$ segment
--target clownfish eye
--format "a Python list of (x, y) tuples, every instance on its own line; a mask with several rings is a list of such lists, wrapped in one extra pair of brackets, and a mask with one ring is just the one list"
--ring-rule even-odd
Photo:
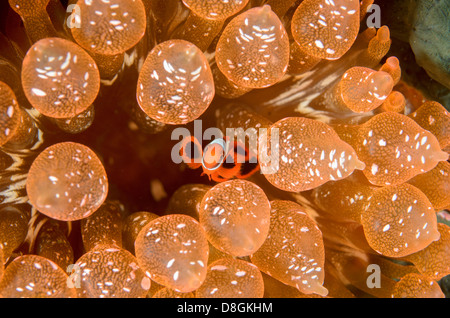
[(225, 140), (221, 139), (222, 138), (217, 138), (206, 146), (203, 151), (202, 164), (203, 168), (210, 171), (215, 170), (220, 167), (224, 160), (227, 152), (227, 146)]

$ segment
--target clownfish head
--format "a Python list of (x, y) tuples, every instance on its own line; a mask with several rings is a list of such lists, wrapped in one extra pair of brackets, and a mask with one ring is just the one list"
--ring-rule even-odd
[(203, 154), (202, 169), (203, 167), (203, 175), (208, 175), (209, 179), (218, 182), (226, 181), (235, 177), (239, 178), (242, 167), (242, 163), (238, 161), (237, 143), (228, 139), (216, 139), (205, 147)]
[(203, 152), (202, 163), (203, 173), (209, 176), (210, 180), (212, 174), (218, 169), (220, 168), (226, 157), (227, 151), (227, 145), (224, 139), (218, 138), (209, 143), (204, 149)]
[(202, 167), (203, 172), (202, 175), (207, 175), (209, 179), (219, 183), (234, 178), (239, 178), (243, 179), (247, 178), (259, 170), (259, 166), (256, 155), (247, 149), (243, 143), (227, 139), (218, 138), (209, 143), (203, 150), (200, 144), (196, 138), (190, 136), (183, 140), (180, 152), (184, 162), (192, 169), (196, 169)]

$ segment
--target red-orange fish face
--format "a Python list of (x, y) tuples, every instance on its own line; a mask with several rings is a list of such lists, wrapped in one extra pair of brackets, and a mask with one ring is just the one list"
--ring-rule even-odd
[(239, 172), (239, 164), (232, 155), (231, 158), (229, 152), (230, 147), (230, 143), (218, 138), (213, 141), (206, 146), (203, 153), (203, 160), (202, 164), (203, 170), (203, 174), (208, 175), (209, 179), (218, 182), (222, 182), (230, 179), (236, 176)]
[[(254, 173), (259, 170), (256, 154), (250, 151), (243, 143), (236, 141), (230, 141), (227, 137), (226, 139), (218, 138), (209, 143), (202, 152), (200, 143), (194, 136), (188, 136), (182, 141), (182, 145), (180, 151), (180, 155), (189, 168), (194, 169), (202, 167), (203, 171), (202, 175), (207, 175), (209, 179), (218, 182), (222, 182), (233, 178), (246, 179)], [(201, 163), (196, 163), (200, 157), (201, 157)]]
[(202, 161), (203, 171), (213, 171), (220, 168), (226, 157), (227, 153), (227, 144), (224, 139), (218, 139), (220, 138), (214, 140), (205, 147), (203, 152)]

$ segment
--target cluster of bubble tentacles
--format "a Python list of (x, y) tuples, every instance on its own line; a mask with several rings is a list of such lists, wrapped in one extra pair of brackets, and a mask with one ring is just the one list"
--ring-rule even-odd
[[(378, 29), (365, 27), (366, 11), (373, 0), (249, 0), (215, 1), (175, 0), (69, 1), (70, 11), (59, 0), (10, 0), (5, 26), (0, 42), (0, 297), (368, 297), (444, 297), (437, 282), (450, 273), (450, 227), (437, 221), (437, 215), (450, 207), (449, 175), (450, 115), (441, 104), (425, 99), (422, 94), (402, 81), (399, 59), (388, 54), (391, 43), (388, 25)], [(216, 184), (181, 165), (170, 162), (172, 128), (188, 126), (197, 119), (217, 128), (268, 128), (259, 135), (260, 172), (247, 179), (233, 179)], [(150, 196), (141, 203), (120, 192), (135, 183)], [(276, 165), (266, 159), (276, 152)], [(373, 267), (381, 272), (373, 277)]]

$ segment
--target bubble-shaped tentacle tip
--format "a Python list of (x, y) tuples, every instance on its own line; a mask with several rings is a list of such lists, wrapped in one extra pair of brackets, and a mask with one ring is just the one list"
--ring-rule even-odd
[(401, 113), (405, 110), (406, 103), (406, 99), (404, 95), (401, 93), (397, 91), (392, 91), (394, 92), (391, 92), (382, 105), (380, 109), (385, 112), (388, 111), (394, 112)]
[(70, 41), (58, 38), (45, 38), (35, 43), (28, 51), (23, 61), (22, 68), (22, 83), (25, 94), (32, 106), (45, 116), (56, 118), (70, 118), (86, 110), (93, 102), (97, 96), (100, 86), (100, 78), (97, 66), (89, 54), (77, 45)]
[(98, 54), (109, 55), (116, 55), (122, 53), (135, 46), (141, 39), (144, 35), (146, 27), (146, 18), (145, 7), (141, 0), (137, 0), (123, 1), (119, 0), (99, 1), (90, 1), (80, 0), (76, 3), (79, 8), (79, 18), (80, 28), (71, 28), (72, 34), (76, 42), (82, 47), (87, 50)]
[(428, 198), (436, 211), (440, 211), (447, 208), (450, 204), (450, 163), (447, 161), (442, 161), (437, 164), (435, 168), (425, 173), (420, 174), (409, 180), (408, 182), (421, 190)]
[(4, 82), (0, 81), (0, 145), (3, 149), (14, 150), (29, 148), (36, 140), (38, 130), (35, 122), (26, 111), (21, 108), (14, 92), (11, 87)]
[(215, 93), (213, 78), (206, 56), (195, 45), (183, 40), (169, 40), (158, 45), (149, 53), (140, 72), (137, 87), (137, 100), (142, 110), (153, 119), (166, 124), (185, 124), (199, 117), (208, 107), (212, 101)]
[(123, 245), (127, 250), (134, 254), (135, 254), (135, 249), (134, 247), (136, 238), (143, 227), (153, 220), (160, 217), (154, 213), (143, 211), (133, 213), (126, 217), (123, 223), (123, 229), (122, 233)]
[(440, 235), (439, 240), (433, 242), (425, 248), (415, 253), (405, 257), (408, 261), (412, 262), (420, 273), (436, 281), (450, 274), (450, 228), (447, 224), (439, 223), (437, 224)]
[(250, 9), (232, 19), (225, 28), (217, 44), (215, 57), (217, 65), (221, 72), (232, 82), (240, 86), (247, 88), (261, 88), (270, 86), (278, 82), (285, 75), (289, 61), (289, 41), (287, 33), (282, 23), (275, 13), (271, 11), (270, 6), (263, 6)]
[(33, 147), (39, 142), (39, 131), (37, 124), (33, 118), (23, 109), (20, 108), (18, 109), (20, 121), (14, 133), (8, 141), (1, 147), (7, 151), (12, 150), (12, 151), (17, 150), (29, 149)]
[[(360, 33), (357, 40), (358, 45), (363, 45), (364, 49), (360, 53), (356, 59), (358, 65), (373, 68), (379, 67), (379, 64), (388, 52), (391, 45), (390, 31), (388, 26), (385, 25), (378, 29), (371, 27)], [(395, 82), (399, 78), (397, 77), (400, 67), (392, 73), (389, 70), (391, 66), (397, 67), (392, 59), (385, 63), (380, 71), (385, 71), (393, 76)], [(392, 64), (389, 66), (386, 64)]]
[(108, 245), (122, 248), (122, 230), (123, 226), (122, 213), (123, 206), (117, 201), (112, 201), (106, 200), (92, 215), (82, 219), (80, 225), (83, 244), (85, 251), (90, 251), (98, 245)]
[(360, 161), (354, 149), (348, 144), (340, 139), (334, 130), (326, 124), (315, 120), (299, 117), (288, 117), (273, 124), (266, 133), (259, 134), (259, 160), (262, 173), (270, 183), (281, 190), (294, 192), (310, 190), (321, 185), (330, 180), (338, 180), (347, 177), (356, 169), (361, 170), (365, 168), (364, 163)]
[(435, 212), (428, 198), (418, 188), (406, 183), (396, 186), (391, 186), (380, 188), (374, 191), (368, 202), (366, 209), (362, 213), (361, 220), (366, 238), (370, 246), (377, 252), (385, 256), (392, 257), (402, 257), (417, 252), (426, 247), (434, 241), (439, 239), (440, 235), (437, 229), (437, 222)]
[(185, 293), (193, 291), (200, 287), (206, 277), (208, 257), (209, 252), (208, 243), (205, 232), (199, 223), (191, 217), (185, 215), (173, 214), (158, 218), (150, 222), (141, 230), (136, 239), (135, 245), (136, 255), (140, 265), (149, 277), (154, 281), (176, 291)]
[(397, 284), (396, 284), (392, 293), (392, 298), (445, 298), (445, 296), (440, 288), (438, 283), (422, 275), (414, 273), (403, 276)]
[(256, 266), (248, 262), (242, 260), (231, 258), (227, 258), (223, 259), (220, 259), (212, 263), (208, 266), (208, 270), (206, 278), (204, 282), (200, 288), (196, 290), (195, 294), (197, 298), (262, 298), (264, 293), (264, 283), (261, 272), (259, 270)]
[(375, 187), (370, 185), (367, 181), (362, 183), (359, 178), (355, 178), (356, 173), (353, 173), (350, 177), (337, 181), (330, 181), (312, 190), (312, 197), (316, 205), (325, 211), (329, 211), (333, 216), (333, 218), (338, 218), (349, 219), (359, 223), (362, 212)]
[(0, 211), (0, 247), (3, 251), (4, 260), (7, 261), (11, 255), (13, 251), (19, 247), (24, 241), (26, 237), (28, 230), (28, 220), (24, 213), (17, 208), (13, 206), (4, 206)]
[(366, 165), (363, 172), (371, 183), (379, 186), (396, 185), (403, 183), (415, 176), (433, 169), (441, 161), (448, 160), (448, 154), (441, 150), (439, 143), (434, 135), (421, 127), (413, 120), (407, 116), (392, 112), (385, 112), (374, 116), (370, 120), (360, 126), (345, 126), (335, 127), (340, 137), (352, 145), (359, 157)]
[(218, 20), (224, 20), (233, 15), (237, 13), (245, 7), (250, 0), (222, 0), (216, 1), (194, 0), (183, 0), (184, 4), (197, 15), (205, 19)]
[(0, 296), (4, 298), (76, 298), (77, 294), (74, 288), (69, 288), (67, 283), (69, 276), (57, 264), (43, 257), (34, 255), (25, 255), (16, 258), (7, 266), (0, 284)]
[(73, 221), (88, 217), (98, 209), (106, 198), (108, 191), (108, 184), (106, 172), (99, 158), (91, 149), (81, 144), (70, 142), (63, 142), (51, 146), (42, 151), (34, 161), (29, 169), (26, 186), (26, 190), (31, 204), (40, 212), (52, 218), (63, 221)]
[(83, 255), (76, 263), (79, 270), (79, 275), (81, 275), (80, 284), (80, 288), (77, 288), (78, 296), (82, 298), (130, 298), (145, 297), (151, 285), (151, 281), (145, 274), (143, 270), (139, 267), (137, 259), (129, 252), (115, 246), (103, 245), (98, 245), (95, 249)]
[(394, 81), (394, 85), (398, 84), (401, 78), (401, 69), (399, 61), (397, 57), (393, 56), (387, 58), (386, 62), (382, 66), (379, 71), (383, 71), (389, 74), (390, 74)]
[(307, 215), (304, 208), (294, 202), (277, 200), (271, 202), (270, 232), (267, 238), (263, 245), (251, 257), (251, 261), (262, 271), (287, 285), (295, 287), (301, 292), (307, 294), (314, 293), (325, 297), (329, 291), (323, 286), (324, 278), (324, 270), (325, 256), (324, 245), (321, 232), (314, 221)]
[(247, 256), (255, 252), (263, 243), (267, 236), (269, 230), (270, 210), (269, 200), (262, 189), (254, 183), (244, 180), (235, 179), (217, 184), (206, 193), (201, 203), (200, 210), (200, 222), (205, 230), (209, 241), (216, 248), (226, 253), (236, 256)]
[(13, 137), (19, 126), (21, 117), (20, 110), (16, 97), (12, 89), (4, 82), (0, 81), (0, 146), (2, 146), (6, 143)]
[(291, 28), (294, 39), (306, 53), (312, 56), (324, 59), (333, 60), (338, 59), (346, 53), (353, 44), (359, 32), (360, 20), (360, 2), (357, 0), (336, 0), (332, 1), (324, 0), (304, 0), (297, 8), (293, 16), (291, 24)]
[(375, 71), (369, 68), (361, 67), (353, 67), (344, 73), (338, 85), (339, 97), (341, 97), (343, 104), (354, 112), (361, 113), (370, 111), (380, 106), (386, 99), (392, 91), (394, 84), (393, 80), (390, 74), (382, 71)]
[(409, 115), (409, 116), (423, 128), (431, 132), (438, 140), (442, 150), (450, 150), (450, 114), (440, 103), (432, 101), (427, 101), (420, 106), (416, 111)]

